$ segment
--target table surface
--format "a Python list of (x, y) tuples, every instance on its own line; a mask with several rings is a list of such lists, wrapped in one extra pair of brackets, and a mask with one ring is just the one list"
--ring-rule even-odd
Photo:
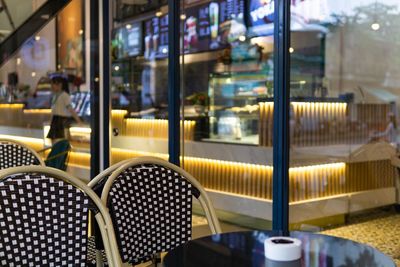
[(301, 260), (288, 263), (276, 262), (268, 260), (264, 257), (264, 239), (278, 235), (278, 232), (268, 231), (247, 231), (245, 232), (239, 232), (227, 233), (205, 237), (191, 241), (178, 247), (167, 254), (164, 259), (164, 267), (200, 267), (211, 266), (238, 267), (245, 266), (288, 267), (348, 267), (352, 266), (359, 267), (394, 267), (396, 266), (391, 258), (370, 246), (355, 242), (350, 240), (324, 235), (301, 232), (291, 232), (290, 236), (302, 240), (302, 256)]

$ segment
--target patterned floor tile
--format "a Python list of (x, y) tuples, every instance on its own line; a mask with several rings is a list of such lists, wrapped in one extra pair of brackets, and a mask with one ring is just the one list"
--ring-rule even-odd
[(337, 227), (323, 231), (320, 233), (348, 239), (375, 247), (382, 252), (393, 258), (398, 266), (400, 267), (400, 215), (391, 209), (380, 210), (376, 210), (363, 214), (349, 217), (349, 221), (347, 225)]

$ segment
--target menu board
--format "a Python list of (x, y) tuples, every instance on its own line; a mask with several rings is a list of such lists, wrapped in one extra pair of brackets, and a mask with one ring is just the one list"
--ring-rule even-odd
[(155, 17), (149, 20), (145, 21), (145, 39), (144, 41), (145, 45), (145, 49), (144, 56), (146, 59), (163, 58), (168, 56), (168, 14), (160, 17)]
[(223, 46), (236, 40), (240, 36), (246, 34), (246, 28), (244, 24), (244, 18), (243, 20), (244, 12), (244, 0), (223, 0), (219, 1), (220, 15), (219, 24), (220, 22), (219, 29), (219, 43)]
[(251, 34), (259, 36), (264, 35), (273, 35), (274, 5), (274, 0), (249, 0), (249, 20), (248, 22), (250, 33)]
[(137, 23), (132, 24), (127, 24), (122, 27), (115, 29), (113, 39), (112, 41), (113, 57), (117, 59), (123, 58), (127, 57), (140, 55), (142, 52), (142, 29), (141, 24)]
[(219, 49), (236, 40), (240, 35), (244, 35), (246, 32), (246, 28), (243, 21), (244, 7), (244, 0), (221, 0), (217, 1), (213, 1), (207, 4), (195, 6), (186, 10), (186, 17), (184, 27), (185, 36), (184, 43), (184, 49), (185, 53), (190, 53), (210, 50)]
[(184, 25), (184, 53), (192, 53), (201, 51), (208, 50), (210, 41), (210, 29), (209, 6), (207, 5), (202, 5), (195, 8), (191, 8), (186, 10), (186, 19)]
[[(227, 44), (237, 40), (240, 35), (246, 35), (246, 29), (243, 18), (244, 14), (244, 0), (217, 0), (206, 4), (196, 5), (185, 10), (185, 19), (183, 23), (183, 30), (184, 34), (183, 45), (183, 49), (184, 53), (193, 53), (224, 48)], [(160, 17), (155, 17), (149, 20), (145, 21), (145, 50), (144, 54), (146, 59), (163, 58), (168, 56), (168, 15)]]
[[(327, 0), (291, 0), (291, 17), (293, 25), (291, 26), (291, 30), (306, 29), (309, 24), (325, 22), (330, 22), (332, 12), (329, 8)], [(248, 5), (249, 15), (248, 20), (249, 30), (249, 34), (255, 36), (260, 36), (273, 35), (274, 27), (273, 23), (274, 19), (274, 0), (249, 0)]]
[(168, 15), (164, 15), (166, 16), (161, 16), (159, 20), (159, 24), (160, 24), (159, 28), (160, 42), (159, 40), (158, 52), (156, 55), (156, 57), (167, 57), (168, 55)]

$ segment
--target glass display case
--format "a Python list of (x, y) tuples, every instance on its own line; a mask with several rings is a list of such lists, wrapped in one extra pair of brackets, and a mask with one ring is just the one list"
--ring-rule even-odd
[(208, 92), (210, 101), (209, 117), (210, 123), (210, 140), (215, 141), (235, 143), (252, 144), (258, 145), (259, 141), (258, 135), (259, 119), (259, 100), (272, 97), (272, 77), (265, 76), (265, 73), (255, 72), (243, 72), (231, 73), (210, 74), (210, 79)]

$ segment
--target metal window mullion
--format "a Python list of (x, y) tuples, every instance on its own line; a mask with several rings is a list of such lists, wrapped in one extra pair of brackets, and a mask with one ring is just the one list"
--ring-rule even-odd
[(88, 77), (87, 83), (90, 84), (90, 104), (91, 114), (90, 119), (91, 127), (90, 150), (91, 154), (90, 161), (90, 175), (91, 179), (95, 177), (100, 171), (100, 160), (99, 156), (100, 152), (99, 125), (99, 118), (100, 114), (99, 110), (99, 83), (96, 77), (99, 77), (99, 28), (98, 24), (99, 10), (99, 4), (98, 0), (90, 0), (90, 22), (89, 26), (90, 42), (90, 61), (88, 61), (90, 71)]
[(172, 0), (168, 0), (168, 49), (169, 54), (168, 57), (168, 144), (169, 160), (170, 162), (179, 166), (180, 152), (180, 105), (179, 101), (180, 95), (180, 64), (179, 60), (180, 52), (180, 48), (179, 44), (180, 38), (180, 1)]
[(290, 56), (289, 52), (290, 42), (290, 0), (275, 0), (274, 23), (274, 118), (273, 141), (273, 230), (279, 231), (283, 235), (287, 235), (289, 227), (289, 149), (290, 145), (289, 134), (290, 90)]
[(100, 88), (99, 97), (101, 116), (99, 116), (100, 120), (99, 124), (100, 140), (100, 170), (106, 169), (110, 164), (110, 105), (110, 78), (111, 74), (110, 67), (111, 62), (110, 51), (110, 22), (111, 18), (110, 7), (110, 0), (102, 0), (100, 3), (100, 15), (99, 17), (100, 33), (99, 39), (100, 43), (100, 78), (99, 76), (100, 84)]

